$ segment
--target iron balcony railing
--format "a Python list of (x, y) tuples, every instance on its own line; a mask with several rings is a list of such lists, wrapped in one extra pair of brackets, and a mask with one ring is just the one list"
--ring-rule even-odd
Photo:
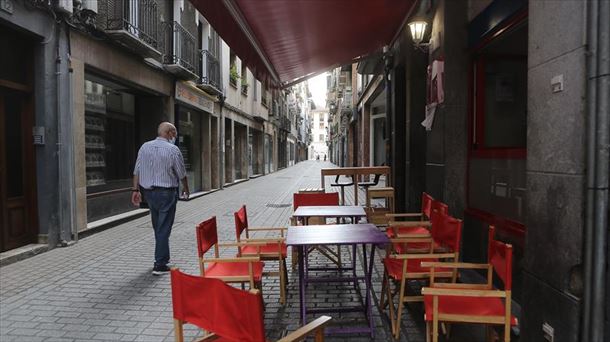
[(172, 21), (164, 24), (164, 36), (165, 48), (163, 60), (164, 64), (179, 65), (194, 74), (198, 74), (197, 62), (198, 52), (196, 45), (196, 38), (177, 22)]
[(220, 64), (218, 59), (212, 54), (207, 50), (200, 50), (200, 66), (201, 74), (200, 84), (205, 85), (211, 86), (220, 91), (222, 91), (222, 84), (220, 70)]
[(136, 1), (130, 0), (108, 0), (107, 26), (106, 30), (124, 30), (159, 51), (159, 31), (158, 33), (159, 21), (158, 6), (156, 0), (140, 0)]

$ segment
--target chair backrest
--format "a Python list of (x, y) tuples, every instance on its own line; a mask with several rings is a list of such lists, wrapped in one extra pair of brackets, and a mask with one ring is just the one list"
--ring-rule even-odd
[(435, 242), (440, 244), (442, 246), (448, 248), (452, 252), (459, 252), (461, 239), (462, 227), (463, 223), (462, 220), (457, 219), (447, 214), (441, 213), (433, 214), (436, 222), (433, 223), (433, 227), (431, 234)]
[(295, 210), (301, 206), (335, 206), (339, 205), (339, 194), (336, 192), (332, 192), (330, 193), (322, 193), (318, 194), (314, 193), (294, 193), (293, 198), (293, 210)]
[(236, 237), (239, 242), (241, 234), (245, 230), (246, 232), (246, 238), (249, 238), (248, 229), (247, 231), (248, 225), (246, 206), (244, 205), (242, 205), (242, 206), (238, 211), (234, 213), (235, 223)]
[[(448, 205), (440, 201), (436, 200), (432, 200), (431, 205), (430, 215), (432, 215), (433, 210), (434, 211), (437, 211), (443, 214), (448, 214)], [(431, 216), (429, 216), (427, 217), (431, 218)]]
[(171, 279), (173, 314), (175, 319), (193, 324), (205, 330), (234, 341), (265, 342), (265, 335), (263, 313), (263, 304), (260, 292), (254, 293), (234, 288), (217, 279), (207, 278), (185, 274), (174, 268), (171, 272)]
[(373, 182), (375, 186), (378, 185), (381, 175), (382, 174), (375, 174)]
[(431, 218), (432, 204), (434, 200), (432, 196), (431, 196), (425, 192), (423, 192), (422, 195), (422, 212), (427, 218)]
[(216, 245), (218, 241), (217, 234), (217, 227), (216, 216), (213, 216), (197, 225), (196, 229), (197, 241), (198, 252), (199, 258), (202, 258), (204, 255), (211, 247)]
[(495, 240), (494, 236), (495, 228), (491, 225), (489, 230), (488, 253), (488, 263), (492, 265), (495, 272), (504, 284), (504, 290), (509, 291), (512, 287), (512, 245)]

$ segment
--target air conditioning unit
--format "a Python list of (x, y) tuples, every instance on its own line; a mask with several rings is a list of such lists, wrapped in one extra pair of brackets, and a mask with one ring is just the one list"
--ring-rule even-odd
[(73, 13), (73, 0), (57, 0), (56, 6), (57, 10), (64, 13), (71, 14)]
[(98, 0), (82, 0), (81, 7), (82, 10), (87, 10), (97, 14), (98, 11)]

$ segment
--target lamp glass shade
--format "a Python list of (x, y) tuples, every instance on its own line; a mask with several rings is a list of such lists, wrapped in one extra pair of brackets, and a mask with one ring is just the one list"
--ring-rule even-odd
[(423, 40), (427, 24), (425, 21), (414, 21), (409, 23), (408, 24), (408, 25), (410, 29), (412, 37), (414, 43), (417, 44), (421, 43)]

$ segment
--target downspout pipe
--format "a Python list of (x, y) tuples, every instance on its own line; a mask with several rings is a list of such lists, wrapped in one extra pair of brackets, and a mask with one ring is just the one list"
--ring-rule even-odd
[(585, 251), (584, 298), (581, 331), (581, 341), (604, 341), (604, 334), (606, 295), (607, 254), (606, 250), (608, 221), (608, 199), (610, 132), (609, 120), (610, 112), (610, 2), (596, 0), (586, 2), (587, 10), (587, 35), (586, 39), (587, 53), (586, 107), (588, 120), (587, 127), (587, 160), (585, 228)]
[(386, 151), (386, 165), (392, 167), (392, 147), (394, 132), (394, 127), (392, 127), (392, 115), (393, 111), (392, 104), (392, 97), (391, 76), (393, 68), (393, 53), (390, 47), (386, 46), (383, 50), (384, 70), (384, 77), (386, 96), (386, 140), (385, 145)]

